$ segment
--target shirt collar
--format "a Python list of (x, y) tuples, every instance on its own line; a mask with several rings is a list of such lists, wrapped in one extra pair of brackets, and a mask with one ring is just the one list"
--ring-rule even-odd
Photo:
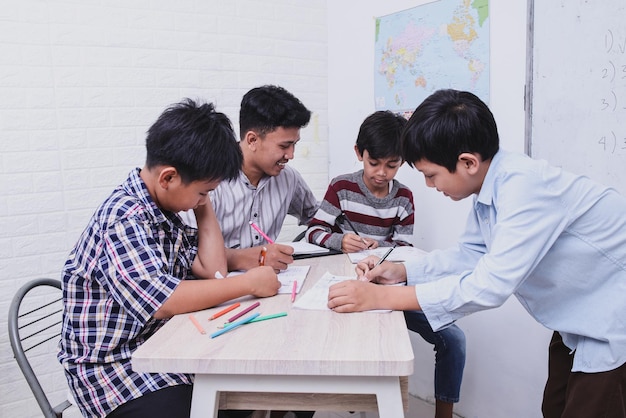
[(502, 150), (499, 150), (492, 159), (478, 195), (476, 198), (476, 202), (486, 205), (491, 205), (493, 201), (493, 196), (496, 178), (499, 171), (499, 167), (506, 152)]
[(163, 223), (168, 221), (172, 221), (175, 216), (168, 216), (167, 213), (159, 208), (150, 195), (146, 185), (140, 176), (141, 168), (137, 168), (131, 171), (126, 182), (121, 186), (129, 195), (137, 197), (151, 218), (157, 223)]

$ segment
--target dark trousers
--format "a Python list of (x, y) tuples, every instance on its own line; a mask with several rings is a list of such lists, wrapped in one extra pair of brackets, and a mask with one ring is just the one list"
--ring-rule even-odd
[(549, 368), (548, 379), (545, 387), (542, 408), (544, 418), (626, 418), (626, 363), (616, 369), (610, 371), (594, 373), (571, 372), (573, 361), (573, 355), (568, 347), (563, 344), (561, 336), (558, 332), (554, 332), (549, 348)]

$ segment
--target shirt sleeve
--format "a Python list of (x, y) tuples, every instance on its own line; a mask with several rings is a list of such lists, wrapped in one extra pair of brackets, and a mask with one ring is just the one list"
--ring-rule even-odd
[(296, 217), (299, 221), (299, 225), (307, 225), (315, 215), (319, 207), (319, 204), (313, 193), (300, 174), (295, 170), (293, 170), (295, 183), (295, 191), (289, 206), (288, 214)]
[(331, 182), (319, 208), (314, 217), (310, 222), (306, 234), (308, 242), (331, 249), (341, 250), (341, 244), (344, 234), (337, 224), (337, 219), (341, 214), (341, 209), (338, 195), (336, 190)]
[(414, 205), (413, 196), (410, 190), (406, 189), (402, 189), (407, 198), (399, 199), (403, 204), (398, 206), (399, 211), (397, 220), (392, 227), (391, 242), (401, 246), (411, 245), (414, 227)]
[(107, 268), (103, 278), (113, 297), (134, 319), (143, 325), (152, 318), (154, 314), (174, 291), (182, 279), (170, 274), (168, 266), (173, 266), (179, 263), (178, 254), (173, 253), (168, 256), (163, 250), (162, 245), (153, 238), (148, 224), (140, 221), (127, 219), (122, 222), (118, 222), (106, 231), (104, 235), (104, 243)]
[[(539, 176), (526, 176), (522, 173), (517, 173), (502, 180), (496, 180), (493, 201), (490, 206), (476, 201), (458, 248), (450, 250), (433, 252), (412, 270), (409, 279), (409, 284), (414, 284), (418, 301), (434, 330), (439, 329), (470, 313), (500, 306), (509, 298), (534, 269), (564, 229), (567, 208), (562, 207), (558, 192), (546, 187)], [(413, 267), (407, 264), (407, 271)]]

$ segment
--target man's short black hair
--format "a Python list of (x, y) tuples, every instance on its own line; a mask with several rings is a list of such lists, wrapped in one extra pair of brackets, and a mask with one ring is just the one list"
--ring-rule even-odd
[(246, 132), (253, 130), (262, 136), (275, 130), (280, 127), (287, 128), (302, 128), (308, 124), (312, 113), (293, 95), (282, 87), (269, 85), (259, 87), (253, 88), (244, 95), (242, 99), (239, 117), (240, 131), (241, 138), (243, 138)]

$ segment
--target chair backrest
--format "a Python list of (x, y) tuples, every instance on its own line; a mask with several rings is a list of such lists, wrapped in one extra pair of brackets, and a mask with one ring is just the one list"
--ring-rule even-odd
[[(55, 406), (52, 405), (32, 367), (26, 353), (49, 341), (58, 341), (60, 337), (63, 305), (62, 304), (61, 281), (47, 278), (41, 278), (30, 281), (21, 287), (14, 296), (10, 306), (8, 322), (9, 336), (14, 356), (32, 391), (43, 413), (46, 418), (55, 418), (62, 417), (62, 412), (72, 404), (67, 400)], [(28, 303), (23, 303), (27, 295), (28, 295)], [(46, 289), (40, 292), (39, 289)]]

